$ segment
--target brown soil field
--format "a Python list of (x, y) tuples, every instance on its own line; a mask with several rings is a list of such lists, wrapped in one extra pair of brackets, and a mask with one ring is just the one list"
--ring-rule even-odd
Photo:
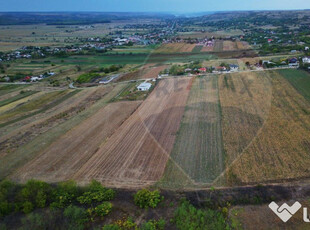
[(97, 180), (108, 186), (119, 187), (139, 187), (153, 184), (161, 178), (174, 143), (175, 139), (184, 110), (189, 90), (190, 78), (181, 78), (177, 79), (161, 80), (154, 90), (133, 115), (123, 123), (121, 127), (110, 137), (106, 144), (100, 147), (99, 149), (75, 175), (74, 179), (78, 181), (86, 183), (93, 179)]
[(223, 51), (230, 51), (239, 49), (239, 46), (238, 48), (236, 42), (230, 41), (224, 41), (223, 44)]
[(60, 104), (54, 107), (50, 110), (43, 113), (22, 121), (17, 124), (12, 125), (12, 127), (0, 130), (1, 137), (0, 138), (0, 156), (7, 153), (15, 150), (19, 147), (35, 138), (37, 136), (47, 131), (81, 112), (88, 108), (98, 100), (111, 91), (111, 87), (107, 87), (103, 88), (99, 87), (91, 89), (83, 90), (79, 93)]
[[(3, 140), (1, 140), (1, 144), (5, 151), (1, 156), (0, 165), (0, 179), (8, 175), (34, 158), (39, 154), (46, 149), (61, 136), (93, 115), (103, 107), (114, 97), (119, 93), (124, 86), (120, 84), (114, 87), (100, 87), (93, 90), (98, 91), (102, 91), (101, 96), (97, 94), (87, 94), (88, 90), (83, 93), (88, 95), (85, 100), (80, 101), (77, 105), (73, 103), (68, 105), (67, 103), (68, 99), (62, 105), (63, 107), (59, 108), (55, 111), (51, 110), (35, 115), (24, 120), (19, 124), (14, 123), (14, 125), (5, 127), (10, 132), (7, 136), (4, 131), (5, 136)], [(29, 124), (25, 123), (27, 119)]]
[(196, 44), (178, 43), (170, 43), (166, 44), (162, 44), (159, 48), (154, 51), (156, 53), (174, 53), (191, 52), (195, 48)]
[(159, 73), (164, 70), (168, 68), (168, 65), (153, 66), (156, 64), (147, 64), (138, 70), (124, 74), (120, 79), (119, 77), (119, 81), (129, 81), (131, 80), (142, 79), (157, 78)]
[(212, 46), (203, 46), (203, 49), (202, 47), (201, 52), (210, 52), (214, 50), (214, 47)]
[(235, 58), (233, 59), (239, 58), (237, 59), (242, 58), (249, 57), (253, 58), (258, 56), (258, 54), (253, 50), (235, 50), (231, 51), (227, 51), (217, 52), (213, 52), (214, 54), (220, 58)]
[[(310, 120), (309, 113), (310, 103), (293, 88), (285, 79), (275, 72), (265, 73), (265, 77), (261, 76), (258, 85), (256, 79), (249, 85), (245, 86), (245, 81), (237, 83), (236, 78), (233, 78), (236, 87), (243, 84), (245, 87), (247, 98), (240, 98), (236, 93), (231, 95), (229, 99), (225, 96), (225, 90), (221, 94), (221, 102), (228, 104), (251, 102), (256, 111), (251, 113), (249, 106), (245, 111), (235, 106), (232, 110), (222, 105), (223, 115), (223, 137), (228, 158), (227, 161), (227, 176), (229, 184), (237, 184), (260, 183), (309, 177), (310, 151)], [(266, 87), (271, 84), (271, 87)]]
[(98, 149), (107, 139), (141, 103), (140, 101), (136, 101), (132, 102), (119, 102), (109, 104), (101, 109), (95, 114), (62, 136), (40, 155), (20, 169), (17, 173), (14, 174), (13, 178), (23, 181), (33, 178), (51, 182), (62, 181), (71, 179), (76, 172), (88, 161)]

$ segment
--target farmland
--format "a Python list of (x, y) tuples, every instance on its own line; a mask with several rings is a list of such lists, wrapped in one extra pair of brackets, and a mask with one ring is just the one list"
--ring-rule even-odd
[(220, 118), (220, 111), (218, 93), (218, 80), (216, 76), (201, 78), (194, 79), (187, 103), (185, 111), (172, 153), (168, 163), (162, 183), (166, 186), (178, 187), (185, 186), (185, 182), (190, 183), (186, 186), (194, 186), (206, 184), (211, 184), (216, 177), (224, 170), (224, 157), (222, 147), (222, 142)]
[(309, 101), (310, 101), (310, 90), (309, 92), (310, 86), (310, 75), (304, 71), (285, 70), (279, 70), (278, 73), (290, 82), (295, 89)]
[(164, 44), (159, 47), (159, 48), (154, 51), (156, 53), (181, 53), (192, 52), (196, 45), (195, 44), (179, 43), (171, 43), (169, 44)]
[(1, 151), (0, 155), (1, 159), (0, 167), (1, 177), (6, 176), (30, 160), (55, 141), (62, 135), (93, 114), (119, 93), (124, 86), (120, 85), (116, 87), (101, 88), (86, 90), (62, 101), (59, 105), (49, 108), (45, 111), (41, 111), (34, 116), (30, 116), (22, 120), (18, 121), (0, 129), (1, 135)]
[(162, 175), (164, 171), (166, 163), (169, 157), (182, 116), (189, 91), (188, 87), (189, 79), (172, 79), (170, 80), (162, 80), (151, 94), (131, 117), (126, 120), (118, 130), (110, 137), (108, 142), (98, 149), (98, 150), (75, 175), (73, 179), (86, 182), (94, 178), (105, 184), (112, 186), (132, 187), (155, 183)]
[(79, 170), (93, 155), (102, 144), (104, 144), (111, 135), (121, 124), (136, 108), (140, 103), (138, 100), (133, 102), (120, 102), (109, 104), (101, 109), (89, 118), (64, 135), (59, 137), (53, 144), (49, 146), (47, 150), (31, 161), (19, 170), (13, 177), (21, 178), (24, 181), (33, 178), (51, 182), (64, 181), (72, 178), (75, 172)]
[[(238, 184), (293, 179), (309, 176), (308, 172), (309, 156), (309, 113), (309, 102), (295, 90), (293, 86), (276, 72), (273, 72), (263, 78), (258, 79), (258, 76), (245, 76), (237, 78), (230, 78), (234, 80), (223, 81), (222, 86), (231, 89), (219, 91), (222, 104), (223, 118), (223, 136), (224, 146), (227, 156), (226, 176), (229, 184)], [(243, 104), (239, 104), (242, 100)]]

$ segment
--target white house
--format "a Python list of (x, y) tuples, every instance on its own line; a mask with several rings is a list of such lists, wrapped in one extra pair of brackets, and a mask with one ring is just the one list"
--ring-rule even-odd
[(147, 91), (151, 88), (152, 84), (150, 83), (144, 82), (140, 84), (137, 88), (139, 91)]
[(305, 57), (302, 59), (303, 63), (309, 64), (310, 62), (310, 57)]

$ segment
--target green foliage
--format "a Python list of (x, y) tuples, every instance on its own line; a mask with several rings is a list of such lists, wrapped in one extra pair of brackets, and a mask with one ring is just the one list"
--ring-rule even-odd
[(136, 223), (130, 217), (126, 219), (121, 219), (116, 221), (114, 224), (106, 225), (103, 228), (103, 230), (138, 230), (138, 227)]
[(0, 182), (0, 217), (7, 215), (11, 213), (13, 209), (12, 205), (9, 201), (9, 196), (14, 193), (14, 191), (16, 188), (16, 184), (6, 180)]
[(54, 202), (51, 205), (52, 208), (63, 208), (69, 205), (74, 201), (78, 194), (78, 188), (75, 181), (68, 181), (66, 182), (59, 183), (53, 194), (54, 198)]
[(164, 198), (165, 197), (161, 196), (159, 191), (158, 190), (152, 191), (145, 189), (143, 189), (139, 191), (134, 195), (134, 200), (135, 204), (141, 208), (145, 208), (150, 207), (155, 208)]
[(103, 203), (94, 208), (93, 208), (88, 211), (92, 214), (93, 212), (96, 216), (103, 217), (107, 215), (111, 212), (112, 208), (112, 203), (108, 202), (103, 202)]
[(78, 83), (83, 83), (92, 82), (90, 81), (96, 78), (97, 78), (101, 76), (97, 73), (87, 73), (80, 75), (77, 80)]
[(184, 201), (177, 209), (175, 212), (175, 216), (174, 221), (178, 229), (183, 230), (193, 229), (197, 230), (208, 229), (229, 229), (229, 225), (227, 224), (225, 219), (222, 213), (214, 210), (210, 209), (203, 210), (197, 209), (193, 206), (187, 201)]
[(86, 210), (83, 208), (78, 208), (80, 207), (70, 205), (65, 209), (63, 213), (64, 217), (66, 217), (68, 221), (68, 228), (66, 229), (75, 229), (79, 230), (80, 229), (84, 229), (84, 224), (88, 221), (87, 214)]
[(34, 205), (29, 201), (25, 201), (22, 205), (23, 209), (22, 207), (22, 211), (26, 214), (27, 214), (33, 211), (34, 207)]
[(88, 191), (83, 193), (84, 194), (76, 199), (82, 204), (90, 204), (93, 202), (97, 202), (108, 201), (114, 199), (115, 195), (115, 191), (111, 189), (108, 189), (104, 187), (98, 182), (94, 180), (93, 180), (87, 188)]
[(157, 221), (155, 220), (150, 220), (142, 225), (141, 228), (141, 230), (164, 230), (165, 228), (165, 220), (161, 219)]
[(27, 213), (36, 207), (37, 208), (43, 208), (45, 207), (47, 202), (47, 198), (51, 193), (51, 186), (48, 184), (44, 182), (33, 180), (29, 180), (23, 187), (19, 193), (18, 196), (18, 200), (23, 203), (23, 210), (26, 214)]
[(12, 210), (11, 206), (8, 201), (0, 201), (0, 217), (10, 214), (11, 210)]
[(31, 213), (29, 214), (21, 220), (22, 224), (23, 225), (21, 229), (22, 229), (29, 230), (27, 229), (37, 230), (46, 229), (46, 223), (42, 215), (34, 213)]
[(173, 75), (180, 75), (184, 74), (184, 67), (183, 67), (179, 65), (172, 65), (169, 71), (170, 74)]

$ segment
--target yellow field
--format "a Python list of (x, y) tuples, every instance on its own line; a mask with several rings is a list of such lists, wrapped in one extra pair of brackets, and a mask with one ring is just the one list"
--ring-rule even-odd
[(170, 43), (166, 44), (162, 44), (159, 48), (155, 50), (155, 53), (174, 53), (191, 52), (195, 48), (196, 44), (178, 43)]

